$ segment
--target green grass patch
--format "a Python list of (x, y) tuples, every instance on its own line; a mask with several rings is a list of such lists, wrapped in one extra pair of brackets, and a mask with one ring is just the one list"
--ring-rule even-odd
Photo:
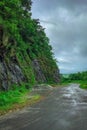
[(85, 89), (87, 89), (87, 80), (68, 80), (66, 81), (61, 83), (63, 86), (65, 84), (66, 85), (70, 83), (75, 83), (80, 84), (80, 88)]
[(79, 82), (80, 84), (80, 88), (85, 89), (87, 89), (87, 81), (85, 80)]
[(71, 83), (75, 83), (80, 84), (80, 88), (85, 89), (87, 89), (87, 81), (85, 80), (72, 80)]
[(31, 91), (31, 89), (25, 89), (27, 88), (23, 85), (24, 86), (17, 87), (19, 86), (13, 87), (13, 89), (6, 92), (0, 92), (0, 114), (3, 114), (9, 111), (10, 110), (12, 110), (23, 107), (24, 106), (25, 106), (30, 103), (31, 104), (36, 101), (40, 99), (40, 95), (38, 95), (30, 96), (29, 94)]
[(87, 89), (87, 84), (82, 84), (81, 83), (80, 88), (85, 89)]

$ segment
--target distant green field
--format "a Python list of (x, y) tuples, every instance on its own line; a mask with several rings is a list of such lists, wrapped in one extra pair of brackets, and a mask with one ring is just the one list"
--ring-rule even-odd
[(65, 78), (68, 78), (69, 76), (69, 74), (63, 74), (64, 79)]

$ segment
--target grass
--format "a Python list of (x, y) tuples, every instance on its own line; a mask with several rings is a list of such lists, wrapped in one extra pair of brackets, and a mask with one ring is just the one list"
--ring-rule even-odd
[(85, 80), (86, 81), (82, 81), (78, 82), (80, 83), (80, 88), (85, 89), (87, 89), (87, 81)]
[(26, 89), (25, 86), (21, 86), (19, 87), (15, 87), (15, 89), (7, 91), (8, 92), (0, 92), (0, 114), (3, 114), (9, 111), (10, 110), (19, 109), (17, 108), (22, 108), (22, 107), (27, 105), (25, 104), (31, 104), (40, 99), (40, 95), (29, 96), (30, 90), (31, 89)]
[(73, 80), (75, 81), (71, 81), (71, 82), (80, 84), (80, 88), (85, 89), (87, 89), (87, 81), (85, 80)]
[(85, 80), (73, 80), (69, 81), (66, 81), (60, 84), (66, 84), (67, 85), (69, 83), (75, 83), (80, 84), (80, 88), (85, 89), (87, 89), (87, 81)]

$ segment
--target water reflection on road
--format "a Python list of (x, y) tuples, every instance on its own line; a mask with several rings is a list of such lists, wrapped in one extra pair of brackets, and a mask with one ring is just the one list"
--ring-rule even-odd
[[(71, 105), (75, 106), (82, 105), (87, 105), (87, 91), (82, 89), (81, 90), (78, 83), (78, 85), (76, 84), (72, 84), (68, 87), (64, 89), (66, 90), (62, 91), (65, 93), (61, 96), (66, 99), (66, 100), (65, 104), (68, 100), (71, 104)], [(87, 109), (87, 106), (86, 107)]]

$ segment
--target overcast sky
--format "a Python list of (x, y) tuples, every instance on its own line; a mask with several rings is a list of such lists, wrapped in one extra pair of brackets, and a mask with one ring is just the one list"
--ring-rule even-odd
[(50, 40), (50, 44), (52, 45), (55, 56), (58, 61), (59, 68), (61, 73), (70, 73), (87, 70), (87, 0), (33, 0), (32, 12), (33, 18), (39, 18), (42, 26), (47, 29), (45, 31)]

